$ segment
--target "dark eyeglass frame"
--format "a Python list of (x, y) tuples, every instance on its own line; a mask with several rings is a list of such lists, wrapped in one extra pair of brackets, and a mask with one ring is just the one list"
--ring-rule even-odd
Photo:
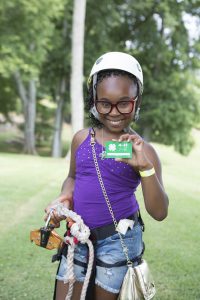
[[(110, 113), (111, 113), (111, 112), (115, 106), (117, 110), (120, 114), (122, 114), (126, 115), (131, 113), (132, 112), (136, 102), (138, 98), (138, 96), (134, 97), (136, 98), (133, 97), (129, 99), (131, 100), (121, 100), (114, 104), (112, 104), (108, 101), (102, 100), (96, 100), (95, 102), (95, 106), (99, 114), (106, 115)], [(119, 103), (123, 103), (126, 102), (132, 103), (132, 108), (130, 112), (126, 113), (123, 112), (123, 113), (119, 110), (118, 105)], [(110, 106), (110, 111), (106, 113), (103, 113), (99, 111), (97, 105), (99, 103), (108, 103)]]

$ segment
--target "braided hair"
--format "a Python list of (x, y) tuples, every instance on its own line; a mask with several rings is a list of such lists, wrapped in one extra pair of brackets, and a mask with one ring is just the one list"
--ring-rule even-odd
[[(105, 78), (112, 77), (120, 77), (125, 76), (133, 81), (137, 86), (137, 94), (139, 97), (139, 91), (138, 82), (137, 78), (133, 75), (125, 71), (121, 70), (118, 70), (112, 69), (110, 70), (103, 70), (98, 73), (96, 86), (95, 89), (96, 89), (98, 84), (104, 80)], [(88, 120), (89, 119), (90, 126), (95, 127), (101, 128), (102, 127), (102, 123), (94, 117), (94, 116), (90, 111), (94, 104), (93, 89), (93, 80), (92, 80), (88, 88), (88, 90), (85, 102), (85, 109), (88, 113), (89, 110)], [(139, 104), (136, 103), (136, 110)]]

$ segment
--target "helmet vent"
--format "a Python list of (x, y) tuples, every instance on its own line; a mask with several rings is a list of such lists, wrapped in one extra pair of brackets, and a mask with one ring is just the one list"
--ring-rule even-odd
[(103, 57), (99, 57), (101, 58), (97, 59), (96, 64), (97, 66), (103, 59)]
[(139, 72), (142, 72), (140, 65), (137, 63), (137, 67)]

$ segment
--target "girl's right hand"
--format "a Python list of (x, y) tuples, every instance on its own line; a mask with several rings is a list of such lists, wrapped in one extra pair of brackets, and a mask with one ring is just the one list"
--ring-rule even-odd
[(51, 211), (52, 215), (51, 216), (51, 220), (56, 228), (60, 227), (60, 221), (64, 220), (67, 217), (63, 216), (58, 216), (58, 215), (54, 209), (52, 212), (52, 208), (57, 204), (61, 203), (66, 207), (69, 209), (71, 209), (72, 200), (72, 196), (68, 197), (70, 196), (64, 195), (60, 195), (59, 197), (54, 200), (49, 204), (47, 206), (45, 209), (46, 214), (45, 215), (44, 219), (46, 222)]

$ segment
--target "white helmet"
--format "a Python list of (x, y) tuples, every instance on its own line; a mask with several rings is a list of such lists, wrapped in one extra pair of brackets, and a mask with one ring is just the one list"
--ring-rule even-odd
[(122, 70), (127, 72), (133, 75), (137, 78), (139, 86), (139, 95), (141, 95), (143, 91), (143, 76), (142, 69), (138, 61), (132, 56), (126, 53), (120, 52), (108, 52), (103, 55), (97, 59), (93, 66), (88, 79), (88, 87), (91, 82), (93, 75), (94, 75), (103, 70), (109, 69), (113, 69)]

